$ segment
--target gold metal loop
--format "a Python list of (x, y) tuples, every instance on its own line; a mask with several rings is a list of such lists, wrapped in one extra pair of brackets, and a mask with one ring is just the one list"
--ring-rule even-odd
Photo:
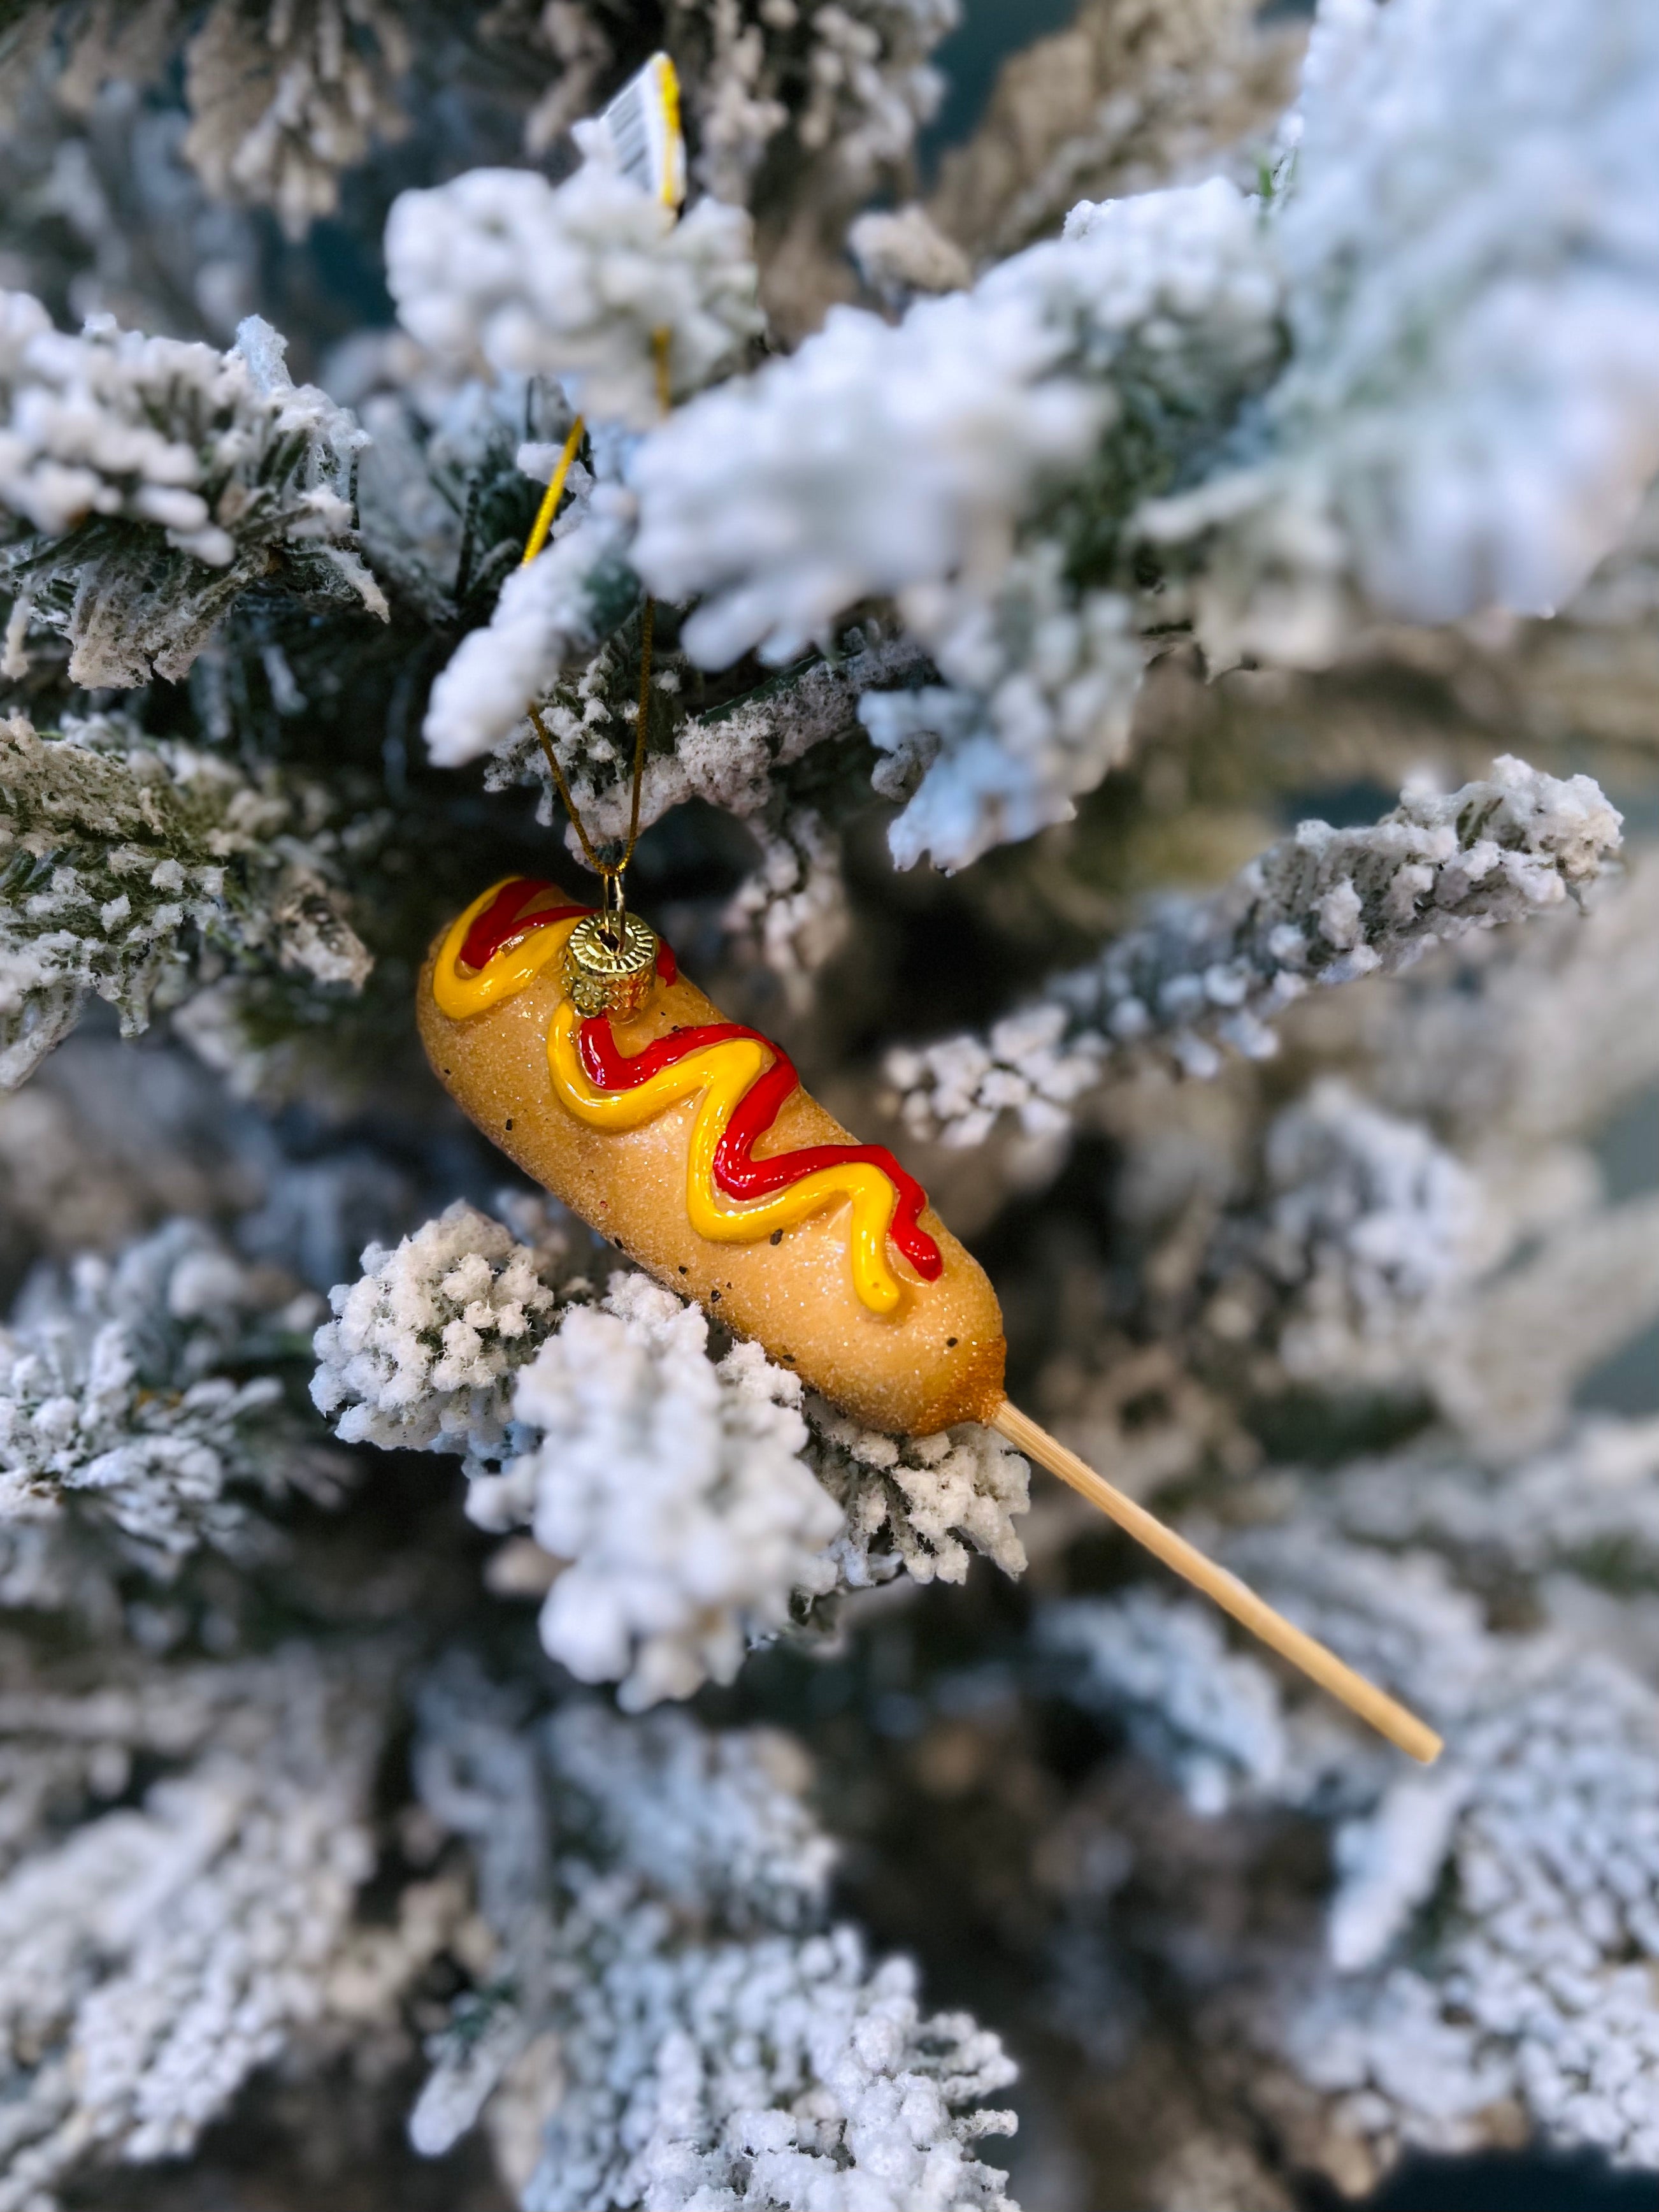
[[(640, 608), (639, 674), (627, 837), (619, 858), (602, 859), (580, 817), (538, 706), (532, 701), (528, 710), (556, 788), (587, 863), (601, 879), (600, 909), (577, 925), (567, 941), (561, 959), (566, 986), (578, 1009), (589, 1018), (603, 1013), (625, 1017), (638, 1011), (654, 982), (658, 940), (650, 927), (627, 910), (623, 878), (639, 840), (651, 679), (654, 602), (647, 596)], [(533, 558), (548, 534), (583, 428), (579, 416), (571, 433), (524, 557)], [(657, 348), (659, 380), (666, 376), (666, 346)]]
[(590, 915), (576, 925), (564, 947), (562, 963), (564, 985), (578, 1012), (589, 1018), (602, 1015), (625, 1018), (640, 1010), (654, 983), (659, 943), (655, 933), (638, 916), (622, 910)]
[(619, 880), (631, 862), (639, 836), (641, 801), (649, 711), (655, 603), (648, 597), (642, 605), (640, 635), (640, 672), (633, 766), (629, 830), (621, 858), (609, 862), (602, 860), (582, 822), (538, 706), (532, 701), (528, 710), (557, 790), (589, 866), (603, 878), (614, 874)]

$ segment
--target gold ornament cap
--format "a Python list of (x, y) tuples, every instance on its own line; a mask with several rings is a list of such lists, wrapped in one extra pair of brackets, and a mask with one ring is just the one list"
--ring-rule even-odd
[(578, 1012), (588, 1018), (605, 1015), (624, 1018), (639, 1012), (654, 983), (659, 943), (656, 932), (633, 913), (614, 910), (590, 915), (577, 924), (566, 941), (562, 957), (564, 986)]

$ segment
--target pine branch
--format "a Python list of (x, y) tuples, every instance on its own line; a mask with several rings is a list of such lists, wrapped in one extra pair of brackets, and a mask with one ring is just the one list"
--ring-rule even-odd
[(1269, 1023), (1308, 989), (1406, 968), (1434, 945), (1515, 921), (1579, 896), (1610, 864), (1620, 844), (1620, 816), (1588, 776), (1562, 781), (1505, 757), (1491, 778), (1446, 795), (1408, 790), (1396, 811), (1371, 828), (1339, 830), (1307, 822), (1208, 900), (1168, 901), (1150, 922), (1111, 945), (1096, 965), (1055, 980), (1041, 1000), (1007, 1017), (983, 1038), (966, 1036), (890, 1054), (887, 1068), (906, 1123), (917, 1133), (962, 1146), (984, 1142), (1003, 1112), (1017, 1114), (1028, 1135), (1057, 1136), (1119, 1055), (1157, 1051), (1194, 1076), (1214, 1073), (1225, 1047), (1258, 1058), (1275, 1049)]
[(372, 963), (347, 920), (328, 839), (315, 830), (318, 794), (269, 774), (257, 783), (214, 756), (172, 741), (147, 742), (130, 721), (102, 715), (39, 736), (21, 715), (0, 729), (0, 1079), (15, 1086), (73, 1026), (93, 994), (118, 1006), (126, 1035), (143, 1030), (156, 1004), (175, 1005), (225, 970), (275, 967), (304, 973), (315, 985), (360, 991)]
[(531, 1532), (534, 1555), (502, 1553), (547, 1595), (539, 1625), (545, 1648), (584, 1681), (620, 1681), (624, 1708), (636, 1709), (734, 1677), (750, 1644), (772, 1637), (836, 1589), (870, 1587), (907, 1568), (917, 1580), (961, 1580), (972, 1545), (1017, 1575), (1026, 1562), (1010, 1517), (1026, 1510), (1026, 1468), (1019, 1456), (978, 1430), (903, 1442), (863, 1431), (802, 1395), (799, 1382), (749, 1343), (721, 1349), (700, 1311), (637, 1273), (615, 1270), (599, 1291), (596, 1242), (554, 1218), (536, 1248), (517, 1243), (506, 1227), (460, 1202), (390, 1251), (371, 1246), (361, 1279), (331, 1294), (336, 1318), (318, 1332), (313, 1399), (344, 1440), (462, 1453), (469, 1480), (467, 1513), (486, 1529)]
[[(252, 1270), (197, 1224), (179, 1220), (128, 1247), (114, 1262), (83, 1255), (61, 1285), (37, 1279), (9, 1331), (0, 1331), (0, 1552), (37, 1553), (41, 1589), (57, 1575), (51, 1553), (58, 1534), (165, 1583), (203, 1546), (251, 1563), (271, 1554), (277, 1539), (259, 1510), (299, 1491), (328, 1501), (337, 1495), (344, 1462), (318, 1444), (286, 1405), (282, 1369), (300, 1347), (317, 1301), (272, 1271)], [(30, 1533), (45, 1529), (45, 1549)]]
[(825, 1925), (831, 1847), (802, 1802), (808, 1777), (784, 1741), (760, 1732), (707, 1735), (679, 1713), (627, 1725), (598, 1707), (578, 1703), (528, 1726), (520, 1704), (458, 1667), (432, 1683), (424, 1698), (415, 1769), (426, 1808), (477, 1852), (481, 1908), (504, 1953), (493, 1986), (460, 2002), (410, 2125), (417, 2148), (439, 2154), (484, 2113), (527, 2101), (542, 2126), (513, 2181), (549, 2212), (681, 2196), (754, 2207), (814, 2202), (826, 2188), (861, 2201), (948, 2203), (966, 2212), (1013, 2212), (998, 2174), (973, 2155), (979, 2137), (1012, 2130), (1013, 2117), (980, 2104), (1015, 2073), (996, 2039), (963, 2014), (923, 2016), (908, 1961), (870, 1966), (857, 1930)]
[(257, 317), (245, 322), (233, 352), (117, 331), (111, 319), (97, 319), (79, 338), (56, 332), (39, 304), (23, 294), (0, 294), (0, 503), (31, 527), (0, 550), (0, 579), (15, 599), (7, 642), (7, 673), (22, 673), (27, 628), (38, 622), (70, 639), (70, 680), (88, 688), (124, 688), (185, 673), (223, 613), (256, 581), (311, 600), (354, 605), (386, 619), (385, 599), (354, 549), (352, 466), (366, 439), (348, 415), (313, 386), (294, 386), (283, 367), (284, 340)]
[[(373, 1783), (386, 1725), (392, 1655), (382, 1645), (330, 1662), (295, 1644), (260, 1662), (173, 1668), (128, 1658), (119, 1682), (88, 1693), (8, 1668), (0, 1688), (0, 1768), (48, 1759), (59, 1770), (58, 1814), (0, 1881), (0, 2083), (4, 2113), (0, 2212), (30, 2212), (64, 2189), (111, 2186), (113, 2170), (185, 2157), (252, 2073), (282, 2055), (299, 2074), (326, 2063), (333, 2031), (397, 2047), (397, 2000), (443, 1941), (443, 1922), (372, 1945), (353, 1926), (356, 1893), (374, 1868)], [(135, 1766), (146, 1778), (131, 1804), (117, 1803)]]

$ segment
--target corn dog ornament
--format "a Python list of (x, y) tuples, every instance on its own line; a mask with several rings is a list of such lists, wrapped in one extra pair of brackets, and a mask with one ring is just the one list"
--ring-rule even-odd
[(989, 1279), (889, 1151), (860, 1144), (804, 1091), (784, 1050), (754, 1030), (730, 1022), (678, 969), (671, 951), (623, 903), (618, 872), (604, 870), (605, 903), (596, 912), (533, 878), (510, 878), (491, 886), (456, 919), (434, 945), (419, 981), (419, 1029), (433, 1069), (474, 1121), (516, 1163), (662, 1283), (689, 1297), (862, 1422), (887, 1431), (927, 1435), (968, 1420), (986, 1423), (1075, 1488), (1266, 1642), (1421, 1762), (1441, 1749), (1434, 1732), (1071, 1454), (1006, 1400), (1001, 1311)]
[(921, 1188), (886, 1149), (861, 1146), (802, 1090), (787, 1054), (754, 1030), (725, 1021), (636, 915), (617, 923), (574, 905), (551, 885), (518, 878), (492, 887), (451, 925), (421, 981), (420, 1015), (423, 1042), (437, 1072), (471, 1116), (518, 1164), (663, 1283), (692, 1298), (869, 1426), (925, 1435), (965, 1420), (990, 1421), (1002, 1402), (1003, 1341), (998, 1304), (983, 1270), (928, 1208)]
[[(672, 952), (626, 904), (622, 881), (638, 838), (650, 682), (652, 606), (644, 602), (630, 830), (620, 857), (602, 859), (587, 835), (537, 707), (529, 711), (558, 793), (603, 895), (596, 911), (540, 879), (512, 876), (489, 886), (434, 944), (417, 986), (419, 1030), (433, 1069), (469, 1115), (514, 1162), (663, 1284), (687, 1297), (863, 1423), (882, 1431), (927, 1436), (966, 1421), (986, 1423), (1082, 1495), (1261, 1638), (1423, 1764), (1438, 1756), (1438, 1736), (1074, 1455), (1007, 1401), (1002, 1316), (990, 1282), (889, 1150), (861, 1144), (803, 1091), (787, 1054), (758, 1031), (730, 1021), (679, 971)], [(672, 208), (683, 198), (685, 171), (673, 64), (659, 54), (618, 95), (602, 119), (625, 171)], [(577, 419), (553, 475), (523, 557), (528, 563), (544, 544), (584, 431)], [(661, 404), (669, 405), (666, 332), (657, 349)]]

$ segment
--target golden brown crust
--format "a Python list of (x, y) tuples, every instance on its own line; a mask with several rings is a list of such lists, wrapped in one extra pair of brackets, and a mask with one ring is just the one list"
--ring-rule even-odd
[[(928, 1208), (921, 1218), (944, 1257), (940, 1279), (926, 1284), (894, 1253), (891, 1260), (907, 1291), (896, 1314), (877, 1316), (857, 1300), (848, 1260), (845, 1207), (836, 1206), (784, 1233), (778, 1244), (715, 1244), (696, 1235), (686, 1217), (686, 1159), (694, 1105), (687, 1100), (635, 1130), (600, 1132), (578, 1122), (555, 1097), (548, 1070), (546, 1035), (562, 992), (554, 963), (516, 994), (461, 1021), (446, 1018), (433, 999), (430, 956), (416, 992), (421, 1037), (435, 1072), (481, 1129), (522, 1168), (664, 1285), (693, 1298), (739, 1335), (754, 1339), (809, 1385), (863, 1423), (887, 1431), (927, 1435), (966, 1419), (989, 1420), (1002, 1402), (1005, 1346), (996, 1297), (981, 1267)], [(639, 1015), (615, 1025), (618, 1046), (630, 1055), (670, 1030), (724, 1019), (702, 993), (683, 979), (657, 987)], [(802, 1090), (787, 1098), (756, 1154), (856, 1139)]]

